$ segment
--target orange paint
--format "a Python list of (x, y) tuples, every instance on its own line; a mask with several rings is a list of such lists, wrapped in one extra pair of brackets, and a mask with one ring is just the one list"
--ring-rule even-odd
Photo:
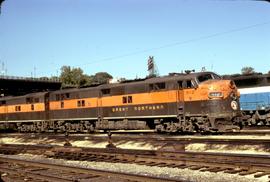
[(230, 80), (222, 80), (216, 81), (218, 80), (215, 80), (200, 84), (198, 88), (186, 89), (184, 91), (184, 101), (200, 101), (209, 100), (209, 93), (212, 92), (220, 92), (223, 94), (223, 98), (219, 98), (221, 99), (225, 99), (230, 96), (231, 92), (233, 92), (237, 93), (237, 89), (235, 87), (234, 89), (230, 88)]
[[(69, 109), (86, 108), (92, 108), (97, 107), (97, 102), (98, 98), (83, 98), (81, 99), (75, 99), (59, 101), (54, 101), (50, 102), (50, 110), (54, 110)], [(83, 100), (85, 101), (85, 106), (79, 107), (77, 105), (78, 101), (80, 101)], [(61, 108), (61, 102), (65, 103), (64, 104), (64, 108)]]
[[(29, 112), (36, 112), (45, 111), (45, 108), (44, 103), (35, 103), (34, 105), (33, 103), (34, 107), (34, 110), (32, 110), (32, 106), (31, 106), (32, 104), (28, 104), (14, 105), (1, 106), (0, 109), (0, 114), (11, 113)], [(16, 111), (15, 108), (16, 106), (20, 106), (20, 111)]]

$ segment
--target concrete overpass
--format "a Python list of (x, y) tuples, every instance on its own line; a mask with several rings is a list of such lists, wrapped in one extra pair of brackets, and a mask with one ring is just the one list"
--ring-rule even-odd
[(15, 95), (23, 95), (28, 93), (35, 92), (48, 91), (57, 90), (61, 88), (61, 82), (58, 80), (51, 79), (45, 78), (34, 78), (24, 77), (4, 76), (0, 76), (0, 96)]

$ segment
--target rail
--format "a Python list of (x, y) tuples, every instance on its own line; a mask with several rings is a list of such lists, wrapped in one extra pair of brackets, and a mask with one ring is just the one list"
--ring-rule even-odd
[[(35, 150), (42, 153), (46, 156), (51, 158), (60, 159), (80, 161), (89, 161), (115, 163), (124, 163), (141, 165), (162, 167), (179, 168), (183, 169), (186, 168), (194, 170), (214, 172), (222, 172), (226, 173), (244, 175), (254, 175), (255, 179), (266, 175), (270, 179), (270, 155), (239, 154), (225, 153), (195, 152), (175, 152), (165, 151), (143, 150), (120, 149), (96, 148), (65, 147), (58, 147), (48, 148), (41, 152), (42, 146), (38, 146), (34, 149), (35, 146), (15, 146), (10, 148), (6, 148), (2, 145), (0, 153), (11, 154), (16, 154), (24, 152), (35, 154)], [(0, 157), (0, 163), (8, 160), (6, 158)]]
[(89, 180), (98, 181), (102, 181), (102, 178), (111, 179), (109, 180), (117, 179), (121, 179), (125, 181), (129, 181), (131, 180), (136, 181), (140, 181), (144, 182), (145, 181), (156, 182), (169, 181), (167, 182), (174, 181), (179, 181), (175, 179), (172, 180), (167, 178), (161, 178), (150, 176), (121, 172), (117, 172), (87, 168), (79, 167), (74, 167), (66, 165), (55, 164), (53, 163), (43, 162), (32, 160), (26, 160), (11, 158), (4, 157), (0, 157), (0, 171), (4, 172), (10, 176), (14, 181), (14, 176), (20, 179), (27, 180), (27, 178), (31, 178), (32, 180), (53, 181), (64, 181), (62, 182), (71, 181)]

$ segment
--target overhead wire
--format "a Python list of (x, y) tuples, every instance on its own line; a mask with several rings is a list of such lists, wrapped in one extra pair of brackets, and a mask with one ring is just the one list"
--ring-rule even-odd
[(246, 26), (228, 30), (226, 31), (215, 33), (199, 37), (183, 41), (178, 41), (173, 43), (167, 44), (160, 46), (146, 49), (138, 51), (136, 51), (120, 55), (106, 58), (93, 61), (86, 63), (76, 65), (73, 67), (76, 67), (88, 65), (96, 63), (109, 61), (118, 59), (135, 55), (140, 54), (147, 52), (153, 51), (175, 46), (186, 44), (203, 40), (209, 39), (215, 37), (233, 33), (242, 31), (265, 25), (270, 24), (270, 20), (265, 22), (264, 22)]

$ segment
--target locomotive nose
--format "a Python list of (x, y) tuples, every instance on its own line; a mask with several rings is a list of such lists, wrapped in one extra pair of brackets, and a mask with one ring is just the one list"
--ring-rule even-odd
[(210, 99), (226, 98), (230, 97), (234, 97), (233, 101), (234, 99), (235, 101), (238, 96), (239, 98), (239, 92), (238, 94), (236, 86), (234, 82), (230, 80), (220, 80), (210, 84), (208, 87), (208, 95)]
[(212, 84), (210, 88), (209, 86), (209, 99), (222, 99), (227, 100), (230, 106), (230, 107), (233, 111), (237, 111), (239, 109), (239, 105), (238, 100), (240, 96), (240, 94), (234, 82), (235, 81), (227, 80), (221, 80), (214, 83)]

